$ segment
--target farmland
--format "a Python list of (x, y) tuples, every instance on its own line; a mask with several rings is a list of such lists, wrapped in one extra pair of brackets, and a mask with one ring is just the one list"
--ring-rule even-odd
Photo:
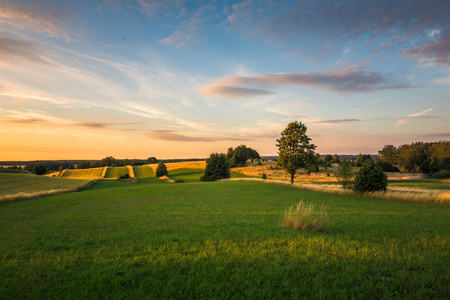
[[(124, 181), (100, 181), (88, 190), (25, 201), (0, 204), (0, 272), (5, 275), (0, 278), (0, 288), (5, 299), (20, 298), (215, 298), (295, 298), (304, 297), (327, 298), (445, 298), (449, 293), (450, 242), (449, 229), (450, 206), (395, 202), (352, 196), (335, 195), (255, 182), (225, 182), (205, 183), (193, 181), (182, 184), (169, 184), (155, 178), (136, 185)], [(282, 228), (280, 224), (284, 211), (300, 200), (325, 206), (333, 221), (326, 232), (304, 232)], [(193, 171), (186, 171), (184, 178), (189, 179)]]
[(128, 174), (129, 172), (127, 167), (108, 167), (108, 168), (105, 174), (104, 178), (111, 179), (117, 179), (124, 175)]
[(44, 194), (47, 192), (53, 193), (59, 191), (66, 191), (73, 190), (85, 185), (91, 181), (89, 180), (83, 180), (60, 178), (53, 178), (28, 174), (0, 173), (0, 202), (2, 201), (27, 198)]
[(101, 168), (81, 169), (77, 169), (73, 170), (69, 169), (64, 172), (62, 177), (64, 178), (79, 179), (96, 179), (101, 178), (104, 169), (102, 166)]
[(134, 174), (136, 178), (144, 178), (155, 177), (155, 175), (153, 172), (152, 168), (148, 167), (150, 166), (133, 166)]

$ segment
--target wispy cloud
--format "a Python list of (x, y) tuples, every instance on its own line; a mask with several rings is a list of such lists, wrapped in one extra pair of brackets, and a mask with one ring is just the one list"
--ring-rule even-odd
[(419, 134), (417, 134), (417, 136), (427, 138), (450, 138), (450, 132), (437, 132), (437, 133)]
[(259, 96), (274, 95), (275, 93), (266, 90), (251, 88), (225, 86), (209, 85), (201, 88), (201, 92), (206, 95), (210, 96), (233, 97), (248, 97)]
[(359, 122), (362, 120), (358, 119), (333, 119), (331, 120), (324, 120), (313, 122), (316, 123), (322, 123), (329, 124), (344, 123), (355, 122)]
[(431, 42), (422, 46), (413, 47), (397, 52), (404, 57), (419, 61), (419, 63), (423, 64), (444, 65), (450, 66), (450, 36), (445, 38)]
[(416, 117), (421, 116), (429, 112), (433, 111), (433, 108), (428, 108), (430, 109), (427, 109), (417, 113), (410, 114), (409, 117)]
[(154, 139), (170, 141), (187, 142), (213, 142), (231, 140), (238, 141), (242, 141), (242, 138), (230, 137), (216, 137), (218, 136), (212, 137), (190, 136), (182, 134), (172, 130), (152, 130), (147, 133), (147, 137)]
[[(347, 67), (343, 67), (336, 70), (321, 71), (306, 73), (289, 73), (267, 74), (255, 74), (248, 76), (236, 76), (219, 78), (212, 81), (220, 86), (205, 86), (206, 92), (217, 93), (216, 89), (222, 93), (229, 93), (230, 95), (245, 96), (245, 90), (239, 93), (242, 88), (237, 89), (237, 86), (251, 86), (244, 89), (255, 88), (294, 85), (307, 87), (320, 88), (330, 92), (375, 92), (388, 89), (399, 89), (412, 87), (395, 79), (377, 72), (360, 69), (355, 65)], [(269, 91), (256, 89), (258, 90), (248, 90), (248, 95), (267, 93)]]
[(5, 37), (0, 34), (0, 63), (3, 62), (4, 63), (10, 61), (11, 59), (16, 60), (24, 60), (28, 61), (42, 64), (51, 65), (51, 62), (42, 57), (43, 52), (44, 54), (44, 49), (33, 44), (28, 42), (18, 40)]
[(19, 4), (15, 1), (14, 5), (7, 0), (0, 3), (0, 23), (5, 23), (20, 29), (27, 29), (53, 37), (63, 37), (67, 41), (71, 41), (72, 37), (67, 31), (63, 29), (63, 20), (68, 17), (67, 13), (53, 9), (53, 3), (47, 3), (48, 7), (41, 3), (44, 9), (38, 9), (38, 7), (28, 2), (27, 5), (19, 6)]

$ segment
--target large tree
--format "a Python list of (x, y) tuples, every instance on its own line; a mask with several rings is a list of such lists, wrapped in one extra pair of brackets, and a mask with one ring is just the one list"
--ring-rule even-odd
[(279, 155), (278, 164), (291, 175), (291, 183), (293, 183), (296, 171), (301, 168), (306, 168), (309, 164), (314, 163), (314, 151), (317, 147), (313, 144), (310, 144), (311, 139), (306, 134), (307, 129), (306, 125), (301, 122), (296, 121), (288, 124), (284, 131), (281, 134), (281, 138), (277, 140), (278, 153)]

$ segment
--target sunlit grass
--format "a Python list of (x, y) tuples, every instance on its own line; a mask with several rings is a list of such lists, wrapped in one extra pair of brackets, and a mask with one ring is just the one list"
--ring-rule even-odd
[(323, 206), (317, 207), (311, 203), (307, 203), (300, 200), (296, 205), (291, 206), (290, 208), (285, 211), (284, 217), (281, 225), (285, 228), (289, 228), (297, 230), (316, 231), (324, 231), (328, 228), (329, 218), (325, 209)]
[(104, 176), (104, 178), (109, 179), (117, 179), (124, 175), (129, 174), (129, 171), (127, 167), (126, 166), (123, 166), (119, 167), (108, 167), (108, 168)]
[[(0, 288), (3, 299), (32, 298), (137, 298), (265, 298), (269, 299), (288, 298), (444, 298), (449, 294), (448, 271), (450, 267), (449, 206), (443, 206), (387, 201), (361, 197), (322, 193), (257, 182), (228, 182), (169, 184), (155, 178), (144, 178), (149, 182), (135, 185), (125, 181), (101, 181), (88, 190), (25, 201), (0, 204)], [(286, 209), (301, 201), (318, 207), (326, 206), (326, 213), (334, 220), (325, 232), (289, 230), (280, 226)]]
[(104, 170), (103, 166), (98, 168), (82, 169), (68, 169), (63, 173), (62, 178), (81, 179), (89, 179), (87, 180), (97, 179), (101, 178)]

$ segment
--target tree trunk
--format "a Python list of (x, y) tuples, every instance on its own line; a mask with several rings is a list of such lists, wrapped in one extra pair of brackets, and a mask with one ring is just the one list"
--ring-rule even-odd
[(294, 178), (295, 172), (294, 172), (292, 173), (291, 174), (291, 184), (293, 184), (294, 180)]

